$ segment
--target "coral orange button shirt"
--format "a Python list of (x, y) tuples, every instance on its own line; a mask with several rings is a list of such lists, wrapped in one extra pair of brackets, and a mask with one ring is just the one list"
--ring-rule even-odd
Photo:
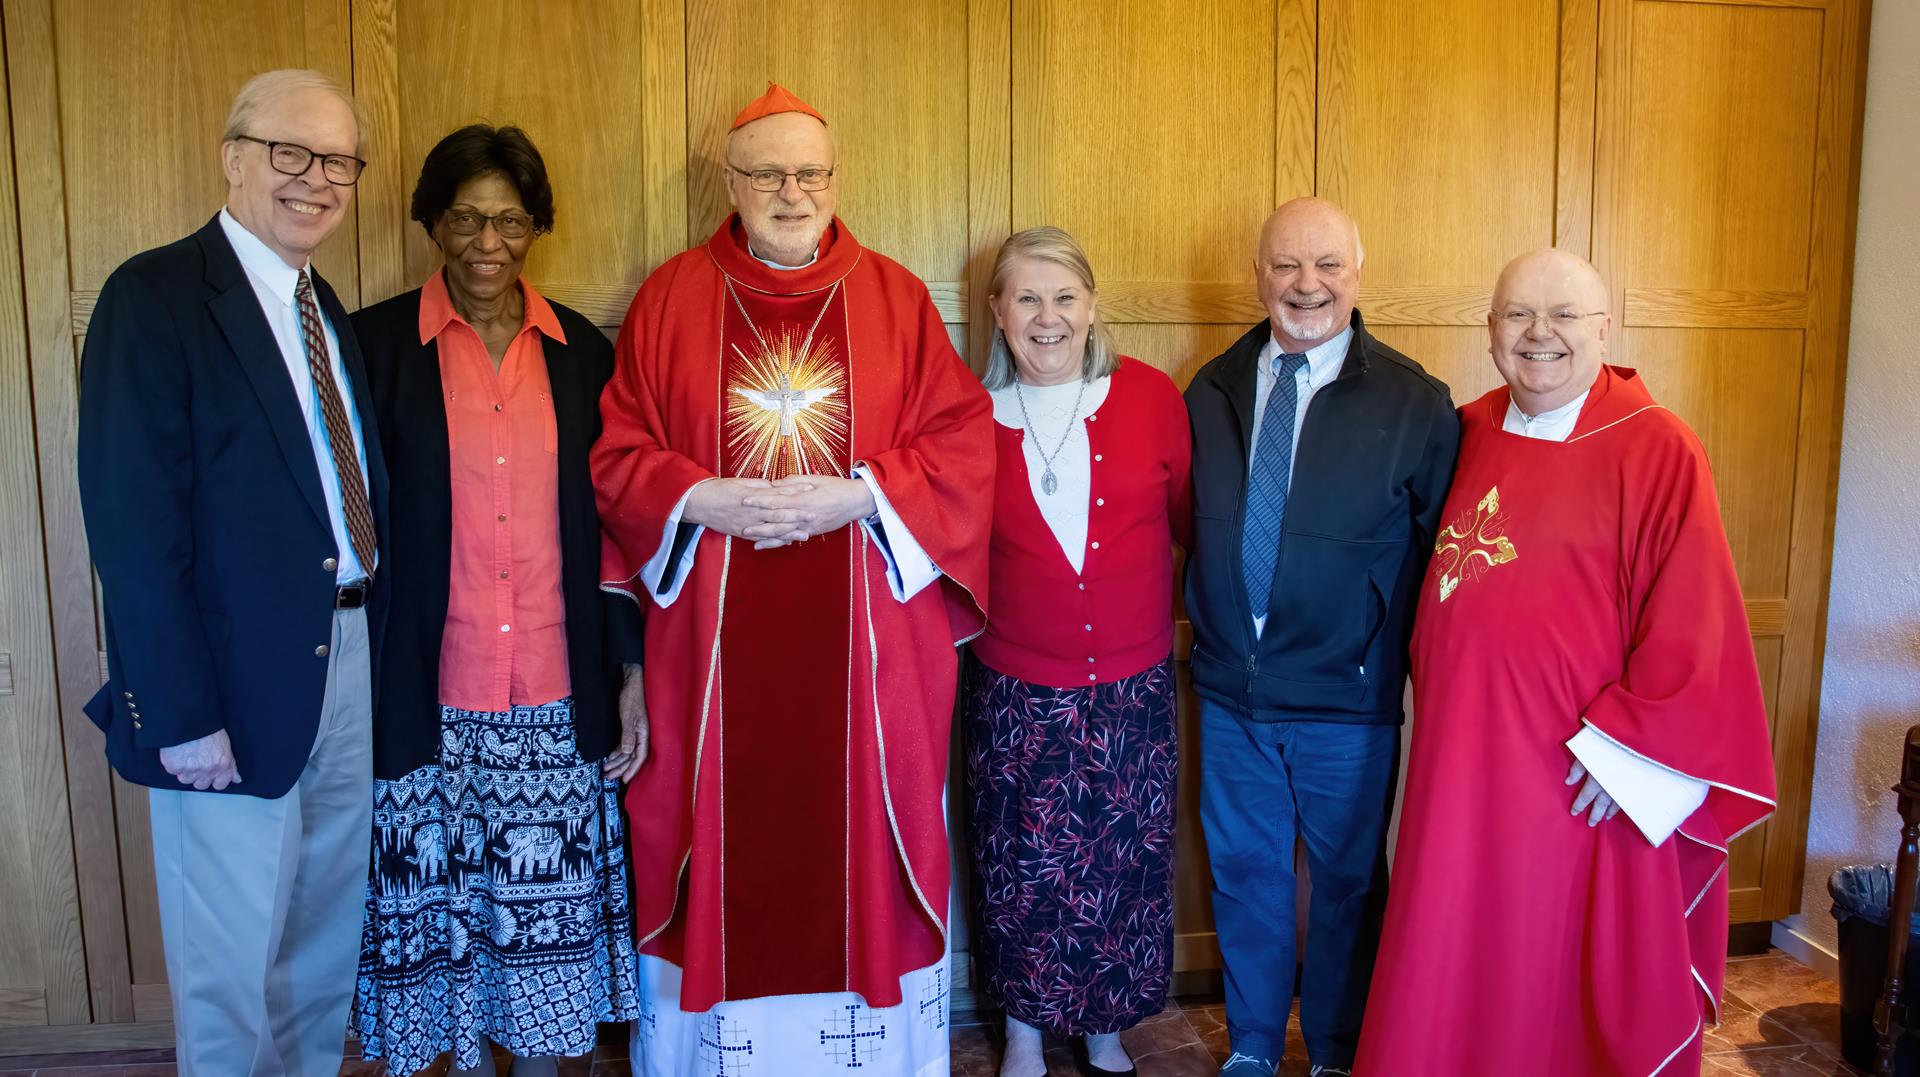
[(558, 511), (557, 431), (541, 334), (565, 344), (565, 336), (550, 305), (523, 279), (524, 320), (497, 370), (479, 335), (454, 309), (442, 274), (437, 272), (423, 286), (418, 329), (423, 343), (436, 340), (449, 436), (452, 524), (450, 589), (439, 671), (441, 702), (462, 709), (497, 712), (513, 706), (549, 703), (569, 695)]

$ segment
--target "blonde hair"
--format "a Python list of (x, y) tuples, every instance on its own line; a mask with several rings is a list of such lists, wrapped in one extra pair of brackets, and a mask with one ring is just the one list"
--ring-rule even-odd
[[(1089, 293), (1098, 293), (1091, 267), (1082, 247), (1066, 232), (1056, 227), (1044, 226), (1021, 231), (1008, 238), (998, 252), (989, 289), (989, 302), (1005, 292), (1015, 259), (1028, 258), (1059, 265), (1078, 277)], [(1114, 373), (1119, 365), (1119, 354), (1097, 310), (1089, 326), (1082, 368), (1082, 380), (1089, 381)], [(996, 326), (993, 341), (980, 380), (989, 391), (1012, 385), (1016, 369), (1010, 349), (1003, 333)]]
[(356, 154), (365, 148), (366, 119), (360, 104), (334, 80), (320, 72), (308, 69), (279, 69), (258, 74), (246, 82), (236, 94), (231, 105), (222, 142), (230, 142), (242, 135), (254, 134), (247, 129), (257, 113), (271, 100), (281, 95), (304, 90), (322, 90), (333, 94), (345, 103), (352, 113), (356, 129)]

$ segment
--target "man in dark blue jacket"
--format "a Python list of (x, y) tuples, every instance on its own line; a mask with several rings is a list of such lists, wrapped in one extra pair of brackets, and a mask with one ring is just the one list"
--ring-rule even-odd
[(127, 260), (106, 281), (88, 330), (81, 375), (78, 475), (90, 549), (102, 583), (110, 680), (86, 711), (105, 733), (108, 758), (123, 778), (148, 787), (160, 915), (182, 1075), (336, 1075), (357, 963), (371, 833), (371, 644), (366, 601), (378, 568), (387, 492), (365, 371), (343, 306), (308, 263), (313, 250), (344, 220), (360, 171), (361, 124), (350, 98), (317, 72), (275, 71), (254, 78), (237, 95), (221, 147), (227, 206), (194, 235)]
[(1312, 882), (1301, 992), (1301, 1028), (1315, 1077), (1350, 1072), (1385, 899), (1384, 842), (1394, 787), (1413, 602), (1434, 540), (1458, 445), (1458, 422), (1445, 385), (1368, 333), (1354, 304), (1364, 256), (1354, 221), (1332, 203), (1306, 197), (1285, 204), (1270, 217), (1261, 233), (1254, 270), (1268, 318), (1197, 373), (1186, 393), (1194, 437), (1195, 547), (1187, 563), (1186, 607), (1194, 629), (1192, 676), (1201, 701), (1202, 821), (1212, 870), (1215, 925), (1225, 970), (1227, 1021), (1233, 1051), (1222, 1077), (1271, 1077), (1281, 1059), (1296, 973), (1294, 846), (1304, 844)]

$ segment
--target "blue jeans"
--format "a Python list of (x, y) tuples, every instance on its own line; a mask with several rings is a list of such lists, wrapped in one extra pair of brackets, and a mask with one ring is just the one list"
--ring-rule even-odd
[(1283, 1052), (1297, 961), (1295, 839), (1304, 843), (1312, 883), (1300, 990), (1302, 1034), (1313, 1064), (1350, 1066), (1355, 1055), (1386, 899), (1384, 838), (1392, 807), (1400, 737), (1397, 726), (1310, 722), (1254, 723), (1206, 699), (1201, 699), (1201, 818), (1211, 867), (1213, 915), (1224, 968), (1227, 1027), (1233, 1049), (1278, 1062)]

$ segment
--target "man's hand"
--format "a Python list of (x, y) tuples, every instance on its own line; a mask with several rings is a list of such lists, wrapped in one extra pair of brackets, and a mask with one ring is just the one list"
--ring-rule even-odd
[(774, 485), (766, 480), (746, 478), (718, 478), (700, 482), (693, 487), (682, 515), (684, 521), (706, 527), (737, 538), (748, 538), (747, 528), (768, 524), (765, 509), (747, 505), (745, 499), (752, 495), (769, 493)]
[(621, 737), (617, 749), (603, 760), (603, 775), (623, 782), (630, 781), (637, 773), (648, 756), (650, 730), (644, 695), (642, 666), (630, 663), (624, 665), (624, 681), (618, 697), (618, 710), (621, 726)]
[(181, 782), (197, 790), (225, 790), (229, 784), (237, 784), (241, 781), (227, 732), (223, 729), (195, 740), (160, 749), (160, 761), (165, 770)]
[(1577, 817), (1584, 812), (1588, 814), (1587, 826), (1596, 827), (1604, 819), (1613, 819), (1621, 809), (1592, 776), (1588, 775), (1583, 765), (1576, 759), (1564, 784), (1572, 787), (1584, 778), (1585, 782), (1574, 799), (1571, 814)]
[(878, 511), (874, 496), (866, 483), (858, 479), (809, 474), (793, 476), (774, 481), (770, 489), (751, 494), (744, 499), (745, 506), (764, 511), (765, 523), (750, 526), (742, 537), (756, 539), (755, 549), (771, 548), (834, 531)]

